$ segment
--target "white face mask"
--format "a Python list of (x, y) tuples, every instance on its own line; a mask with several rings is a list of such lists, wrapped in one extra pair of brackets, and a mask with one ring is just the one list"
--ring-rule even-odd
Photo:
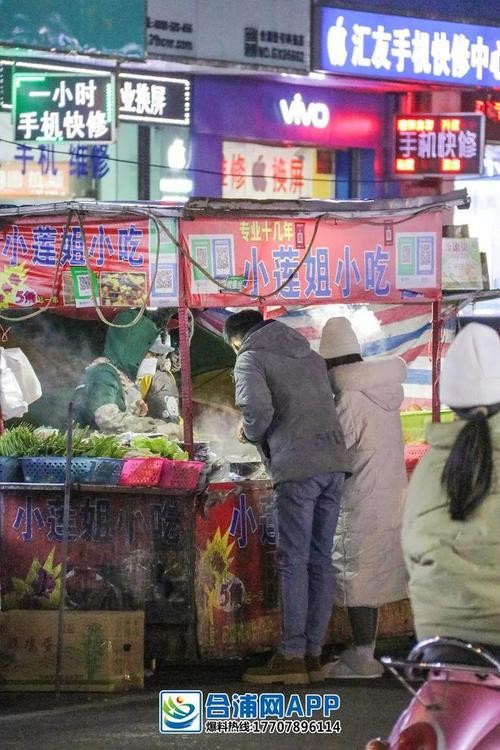
[(156, 372), (157, 368), (157, 361), (156, 357), (147, 357), (142, 360), (137, 373), (137, 381), (147, 376), (153, 377)]

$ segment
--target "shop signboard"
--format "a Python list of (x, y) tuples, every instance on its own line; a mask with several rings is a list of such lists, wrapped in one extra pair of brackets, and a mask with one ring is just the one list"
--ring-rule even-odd
[[(277, 524), (271, 485), (256, 483), (242, 489), (237, 486), (226, 501), (210, 505), (207, 520), (196, 516), (196, 564), (195, 587), (198, 643), (201, 655), (205, 658), (220, 658), (221, 653), (225, 656), (237, 656), (275, 647), (280, 637), (276, 543)], [(211, 485), (210, 491), (216, 493), (218, 485)]]
[[(286, 148), (266, 146), (260, 144), (224, 141), (223, 147), (222, 186), (223, 198), (278, 198), (282, 199), (315, 197), (314, 188), (314, 181), (316, 165), (316, 150), (311, 148)], [(324, 174), (318, 178), (325, 180)]]
[(67, 164), (54, 165), (54, 170), (43, 171), (39, 166), (32, 162), (26, 163), (22, 169), (19, 162), (1, 162), (0, 167), (0, 197), (16, 198), (39, 197), (49, 197), (66, 198), (71, 194), (70, 183), (70, 171)]
[(119, 96), (118, 115), (120, 120), (135, 122), (147, 122), (153, 124), (166, 124), (189, 125), (191, 116), (191, 82), (185, 78), (158, 76), (148, 76), (136, 73), (120, 73), (118, 77)]
[(13, 106), (14, 140), (18, 141), (59, 142), (63, 141), (80, 142), (109, 143), (114, 141), (115, 109), (115, 100), (114, 77), (112, 73), (100, 71), (46, 72), (41, 65), (39, 71), (27, 72), (13, 72)]
[(233, 0), (229, 3), (224, 0), (185, 0), (181, 3), (176, 0), (148, 0), (146, 39), (148, 57), (185, 58), (191, 60), (229, 62), (250, 67), (309, 71), (310, 23), (310, 5), (300, 0), (254, 0), (250, 3), (245, 0)]
[(486, 141), (500, 141), (500, 93), (491, 91), (487, 92), (477, 92), (463, 92), (461, 98), (463, 112), (470, 112), (483, 113), (486, 119), (485, 124), (485, 137)]
[[(270, 217), (240, 220), (206, 218), (180, 222), (180, 230), (195, 265), (190, 266), (188, 303), (194, 307), (248, 306), (262, 300), (271, 305), (301, 305), (325, 302), (366, 303), (413, 301), (439, 298), (441, 275), (441, 213), (433, 212), (409, 218), (395, 225), (381, 219), (363, 223), (359, 221), (340, 221), (326, 217), (322, 219)], [(235, 276), (242, 280), (233, 293), (224, 289)]]
[[(72, 307), (76, 305), (73, 269), (88, 269), (93, 273), (79, 277), (79, 296), (88, 296), (91, 291), (91, 278), (97, 281), (97, 302), (103, 307), (128, 307), (141, 305), (147, 296), (150, 306), (175, 306), (178, 302), (178, 280), (177, 247), (162, 230), (158, 244), (156, 226), (148, 220), (135, 217), (89, 219), (84, 221), (84, 236), (77, 221), (73, 221), (65, 233), (66, 220), (64, 216), (39, 216), (20, 220), (5, 225), (0, 240), (0, 309), (47, 304), (56, 307)], [(176, 236), (175, 221), (164, 220), (172, 236)]]
[(146, 8), (145, 0), (89, 0), (68, 3), (67, 0), (44, 0), (38, 3), (31, 0), (2, 0), (0, 7), (0, 43), (19, 48), (36, 48), (73, 53), (77, 52), (112, 57), (143, 59), (145, 55), (145, 36), (144, 32)]
[(456, 175), (478, 175), (482, 173), (484, 142), (484, 116), (480, 114), (457, 113), (436, 115), (432, 114), (419, 113), (410, 115), (398, 115), (395, 119), (395, 143), (394, 172), (401, 176), (411, 177), (417, 175), (438, 176), (447, 174)]
[(315, 8), (318, 35), (315, 40), (315, 52), (314, 67), (322, 71), (381, 79), (426, 82), (467, 86), (498, 87), (500, 79), (500, 30), (498, 26), (484, 26), (376, 13), (324, 6)]

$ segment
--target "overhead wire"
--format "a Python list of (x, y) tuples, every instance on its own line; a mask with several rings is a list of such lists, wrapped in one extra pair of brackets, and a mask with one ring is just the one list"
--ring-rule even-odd
[[(198, 167), (186, 167), (180, 170), (163, 163), (147, 162), (139, 162), (139, 160), (113, 156), (109, 154), (99, 154), (98, 158), (107, 162), (132, 166), (137, 166), (141, 163), (149, 169), (169, 170), (175, 175), (185, 172), (218, 177), (252, 179), (254, 174), (245, 172), (233, 174), (215, 169), (209, 169)], [(344, 184), (349, 185), (355, 183), (373, 185), (388, 183), (399, 183), (410, 177), (416, 180), (429, 179), (425, 174), (404, 175), (390, 175), (378, 178), (372, 177), (361, 177), (357, 180), (347, 177), (340, 177), (335, 174), (324, 176), (309, 177), (300, 175), (300, 181), (309, 183), (330, 184)], [(32, 145), (5, 138), (0, 138), (0, 143), (5, 143), (10, 145), (39, 151), (45, 153), (47, 145), (51, 146), (51, 153), (61, 156), (71, 157), (71, 152), (55, 149), (54, 144)], [(439, 178), (469, 181), (471, 177), (453, 173), (445, 173), (438, 176)], [(262, 177), (267, 180), (281, 180), (279, 175), (265, 173)], [(480, 180), (489, 179), (496, 180), (500, 179), (500, 175), (481, 175)], [(289, 148), (316, 148), (312, 145), (307, 146), (298, 144)], [(90, 152), (85, 158), (92, 158)], [(271, 148), (273, 144), (263, 144)], [(77, 163), (78, 161), (78, 155), (74, 155)], [(334, 152), (335, 148), (329, 149)], [(75, 166), (77, 172), (77, 164)]]

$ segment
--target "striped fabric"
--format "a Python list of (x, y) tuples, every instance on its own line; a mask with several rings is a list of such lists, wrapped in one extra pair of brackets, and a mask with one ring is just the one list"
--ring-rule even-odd
[[(430, 408), (432, 399), (431, 334), (431, 305), (396, 305), (324, 305), (305, 308), (284, 310), (280, 308), (271, 309), (270, 314), (303, 334), (310, 342), (313, 349), (318, 350), (322, 328), (328, 318), (343, 315), (349, 318), (362, 345), (363, 358), (394, 355), (399, 355), (407, 362), (408, 376), (404, 386), (405, 398), (402, 409), (416, 403), (423, 408)], [(231, 311), (224, 309), (212, 309), (195, 313), (196, 321), (206, 329), (217, 335), (222, 335), (224, 321)], [(444, 324), (441, 342), (441, 356), (445, 355), (454, 335), (456, 319), (456, 307), (452, 305), (443, 306)]]

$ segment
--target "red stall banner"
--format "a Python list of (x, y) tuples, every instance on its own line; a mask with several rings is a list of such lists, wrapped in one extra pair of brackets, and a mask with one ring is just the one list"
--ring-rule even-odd
[[(162, 231), (159, 244), (155, 223), (139, 216), (125, 216), (118, 218), (103, 216), (83, 219), (84, 233), (75, 217), (67, 227), (67, 216), (41, 216), (19, 218), (3, 223), (0, 232), (0, 308), (29, 308), (35, 306), (68, 307), (93, 307), (92, 285), (98, 305), (105, 307), (119, 308), (141, 305), (150, 290), (148, 304), (155, 306), (175, 306), (178, 302), (178, 251), (172, 239)], [(176, 222), (164, 219), (172, 236), (176, 237)]]
[[(164, 609), (173, 609), (162, 587), (162, 580), (171, 580), (171, 596), (182, 610), (191, 607), (191, 594), (192, 506), (185, 498), (143, 493), (135, 493), (74, 491), (71, 498), (68, 534), (67, 594), (69, 607), (73, 609), (148, 609), (149, 614), (161, 622), (165, 617)], [(57, 609), (60, 601), (63, 534), (63, 493), (59, 491), (35, 491), (27, 490), (2, 491), (0, 495), (0, 527), (2, 531), (0, 551), (0, 609)]]
[(327, 302), (353, 303), (360, 302), (371, 303), (431, 300), (441, 297), (441, 247), (442, 215), (440, 211), (429, 211), (410, 218), (384, 219), (359, 219), (347, 221), (330, 218), (253, 218), (249, 219), (201, 218), (190, 221), (180, 220), (180, 230), (184, 245), (193, 262), (188, 274), (188, 304), (192, 307), (248, 306), (257, 301), (273, 305), (300, 305)]
[[(219, 658), (223, 656), (238, 656), (273, 648), (279, 642), (280, 628), (276, 550), (276, 518), (271, 486), (251, 484), (244, 489), (236, 488), (224, 501), (211, 506), (206, 520), (198, 516), (196, 520), (196, 562), (195, 585), (198, 645), (202, 658)], [(211, 491), (216, 493), (217, 485), (211, 485)]]

